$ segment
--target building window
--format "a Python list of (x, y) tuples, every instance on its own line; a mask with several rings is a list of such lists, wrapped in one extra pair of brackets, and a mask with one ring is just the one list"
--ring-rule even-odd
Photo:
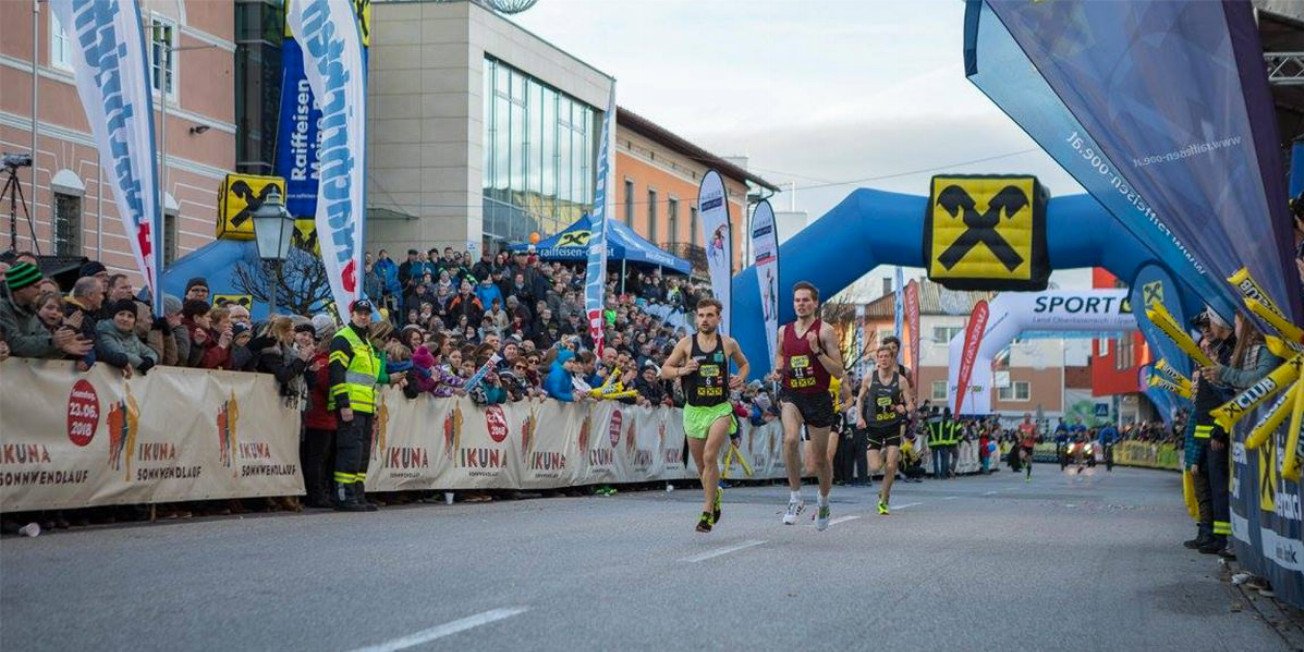
[(671, 244), (679, 243), (678, 216), (679, 200), (672, 197), (668, 199), (667, 211), (668, 231), (667, 242)]
[(893, 280), (890, 278), (883, 278), (882, 281), (883, 294), (884, 296), (892, 293)]
[(163, 262), (165, 267), (170, 266), (176, 260), (178, 251), (178, 216), (174, 213), (164, 213), (163, 240)]
[(935, 343), (948, 343), (956, 336), (963, 332), (963, 327), (953, 327), (937, 326), (933, 328), (933, 338)]
[(55, 14), (49, 11), (50, 23), (50, 62), (52, 66), (68, 70), (72, 70), (71, 44), (66, 32)]
[[(283, 0), (235, 0), (234, 102), (236, 130), (236, 170), (243, 173), (270, 175), (274, 173), (282, 82), (282, 54), (284, 35)], [(297, 102), (300, 95), (298, 88), (290, 88), (286, 101)]]
[(689, 232), (690, 243), (695, 246), (699, 245), (700, 239), (698, 219), (698, 211), (696, 206), (690, 206), (690, 221)]
[(936, 401), (945, 401), (947, 398), (947, 382), (943, 380), (941, 381), (933, 381), (931, 385), (931, 400)]
[(632, 226), (634, 221), (635, 205), (635, 185), (633, 180), (625, 179), (624, 184), (624, 203), (625, 223)]
[(1030, 401), (1030, 383), (1027, 381), (1013, 381), (1009, 387), (998, 388), (998, 400), (1003, 401)]
[(1097, 339), (1097, 355), (1101, 357), (1107, 356), (1109, 353), (1109, 344), (1110, 340), (1106, 339)]
[(1124, 337), (1118, 339), (1116, 348), (1115, 365), (1117, 370), (1125, 370), (1133, 367), (1133, 342), (1130, 336), (1125, 335)]
[(648, 229), (647, 238), (649, 242), (656, 243), (658, 227), (657, 222), (657, 211), (658, 195), (656, 190), (648, 189)]
[(54, 224), (55, 254), (61, 256), (80, 256), (82, 252), (81, 239), (82, 230), (81, 225), (81, 197), (57, 192), (54, 195)]
[[(593, 160), (596, 154), (595, 109), (494, 58), (486, 57), (484, 61), (484, 105), (483, 233), (497, 240), (522, 241), (535, 231), (549, 237), (593, 209)], [(627, 220), (629, 212), (627, 191)]]
[(175, 53), (177, 34), (176, 23), (166, 18), (154, 14), (151, 18), (150, 31), (150, 57), (152, 88), (157, 92), (165, 92), (168, 97), (175, 98), (177, 65)]

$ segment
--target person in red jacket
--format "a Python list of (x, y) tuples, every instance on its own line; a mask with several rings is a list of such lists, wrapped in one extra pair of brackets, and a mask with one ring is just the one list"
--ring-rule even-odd
[(334, 468), (333, 457), (337, 424), (336, 414), (328, 409), (329, 371), (329, 347), (336, 330), (331, 328), (316, 334), (317, 346), (315, 356), (310, 360), (305, 376), (309, 392), (308, 406), (304, 413), (305, 436), (302, 441), (301, 457), (307, 498), (305, 502), (310, 507), (329, 508), (333, 506), (330, 497), (330, 471)]

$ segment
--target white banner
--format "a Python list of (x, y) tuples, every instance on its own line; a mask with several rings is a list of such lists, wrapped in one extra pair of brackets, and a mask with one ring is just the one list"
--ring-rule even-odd
[(124, 380), (121, 373), (105, 364), (95, 365), (89, 373), (77, 374), (70, 362), (12, 358), (0, 364), (0, 512), (76, 508), (97, 505), (136, 504), (245, 497), (303, 495), (303, 482), (299, 462), (299, 408), (283, 402), (271, 375), (158, 367), (149, 373)]
[[(976, 391), (964, 400), (966, 412), (972, 405), (978, 414), (990, 412), (993, 380), (992, 363), (995, 356), (1023, 331), (1061, 332), (1068, 336), (1083, 332), (1123, 332), (1137, 329), (1137, 321), (1133, 314), (1126, 289), (1096, 289), (1092, 290), (1053, 290), (1037, 293), (1003, 292), (989, 302), (989, 317), (974, 363), (970, 384)], [(954, 405), (965, 334), (959, 333), (949, 342), (948, 404)]]
[(127, 238), (145, 283), (151, 290), (156, 313), (161, 315), (162, 301), (157, 277), (163, 262), (159, 234), (160, 217), (158, 172), (154, 131), (150, 67), (145, 54), (142, 20), (137, 3), (123, 0), (63, 0), (47, 3), (67, 32), (78, 93), (94, 136), (101, 163), (101, 171), (108, 179)]
[(719, 329), (722, 334), (730, 334), (732, 258), (733, 246), (727, 195), (722, 176), (713, 168), (704, 175), (700, 185), (698, 198), (699, 216), (702, 225), (712, 292), (724, 307)]
[(606, 112), (601, 127), (597, 174), (588, 246), (585, 288), (585, 305), (590, 337), (593, 342), (596, 353), (601, 356), (605, 347), (605, 327), (604, 320), (607, 259), (607, 220), (609, 216), (609, 188), (611, 144), (614, 140), (614, 131), (616, 107), (615, 100), (615, 86), (613, 81)]
[(346, 323), (349, 318), (349, 304), (361, 294), (360, 278), (364, 245), (365, 187), (366, 67), (363, 56), (362, 41), (351, 0), (298, 0), (289, 3), (286, 19), (303, 52), (306, 77), (322, 112), (317, 153), (319, 178), (318, 197), (315, 220), (323, 260), (337, 311)]
[(753, 215), (751, 231), (751, 248), (761, 300), (770, 362), (776, 358), (779, 303), (778, 291), (779, 283), (779, 251), (777, 229), (773, 209), (767, 200), (762, 200), (757, 206)]

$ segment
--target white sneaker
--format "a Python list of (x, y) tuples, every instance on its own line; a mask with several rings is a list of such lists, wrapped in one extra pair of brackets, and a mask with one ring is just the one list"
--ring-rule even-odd
[(804, 508), (804, 501), (798, 500), (790, 500), (785, 514), (783, 517), (783, 523), (786, 525), (792, 525), (796, 523), (798, 515), (801, 513)]
[(827, 529), (830, 524), (831, 510), (828, 505), (818, 507), (815, 524), (817, 531), (822, 531)]

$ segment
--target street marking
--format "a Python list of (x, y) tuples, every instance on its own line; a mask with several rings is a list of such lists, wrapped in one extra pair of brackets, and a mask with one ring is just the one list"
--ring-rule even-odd
[(528, 611), (529, 607), (512, 607), (492, 610), (447, 623), (400, 638), (377, 645), (358, 649), (353, 652), (393, 652), (417, 646), (464, 631), (487, 624), (512, 617)]
[(999, 492), (994, 490), (992, 491), (988, 491), (983, 494), (983, 495), (987, 496), (994, 495)]
[(942, 498), (942, 500), (949, 501), (951, 500), (955, 500), (959, 497), (955, 496), (947, 496)]
[(748, 548), (764, 544), (767, 541), (754, 540), (750, 540), (736, 545), (730, 546), (694, 556), (680, 559), (679, 561), (692, 563), (696, 563)]
[(860, 515), (847, 515), (830, 520), (830, 526), (853, 520), (860, 518)]
[(913, 503), (908, 503), (900, 505), (891, 506), (891, 509), (900, 510), (915, 506), (923, 504), (919, 502), (915, 502)]

